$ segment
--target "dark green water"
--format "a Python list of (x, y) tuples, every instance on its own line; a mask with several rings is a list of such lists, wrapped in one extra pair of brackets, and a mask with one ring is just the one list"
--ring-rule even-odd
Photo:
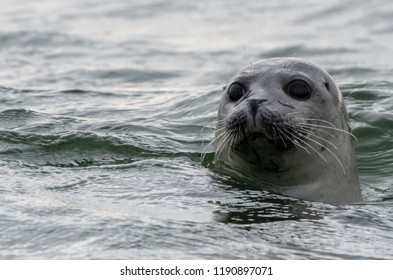
[[(0, 26), (0, 258), (7, 259), (229, 259), (393, 259), (393, 5), (389, 0), (373, 1), (276, 1), (272, 2), (238, 1), (187, 2), (183, 1), (72, 1), (1, 1)], [(357, 205), (336, 206), (302, 201), (246, 188), (242, 183), (214, 172), (209, 163), (214, 154), (210, 150), (204, 163), (200, 154), (213, 136), (217, 109), (222, 87), (234, 73), (253, 61), (274, 56), (297, 56), (313, 61), (328, 70), (342, 90), (357, 141), (358, 164), (365, 202)]]

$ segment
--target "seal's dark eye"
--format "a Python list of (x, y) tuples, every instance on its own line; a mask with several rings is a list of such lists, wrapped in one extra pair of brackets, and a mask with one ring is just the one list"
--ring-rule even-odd
[(312, 91), (308, 83), (302, 80), (293, 80), (295, 81), (291, 81), (287, 86), (287, 90), (285, 91), (292, 97), (296, 99), (304, 100), (308, 99), (311, 95)]
[(243, 86), (237, 83), (233, 83), (228, 90), (228, 94), (231, 101), (236, 101), (240, 99), (244, 94), (245, 90), (244, 90)]

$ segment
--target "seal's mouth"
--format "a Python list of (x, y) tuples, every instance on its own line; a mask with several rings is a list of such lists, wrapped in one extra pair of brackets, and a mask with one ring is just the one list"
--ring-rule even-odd
[(277, 172), (282, 172), (283, 170), (280, 166), (277, 160), (278, 155), (277, 150), (281, 150), (274, 141), (275, 140), (269, 138), (269, 136), (264, 133), (260, 132), (253, 132), (247, 135), (243, 135), (243, 139), (239, 142), (233, 146), (232, 152), (236, 153), (242, 159), (252, 165), (258, 166), (258, 168), (261, 167), (266, 170)]
[(257, 154), (257, 151), (262, 150), (269, 149), (277, 146), (277, 143), (270, 136), (263, 132), (254, 132), (247, 134), (243, 134), (239, 139), (234, 145), (235, 146), (247, 146)]
[(274, 147), (280, 150), (286, 150), (290, 149), (295, 146), (289, 137), (285, 137), (278, 135), (269, 135), (268, 133), (260, 132), (253, 132), (246, 135), (244, 135), (244, 139), (243, 143), (245, 142), (250, 146), (254, 148), (263, 147), (261, 146), (267, 147), (265, 146)]
[(258, 132), (253, 132), (255, 133), (251, 133), (244, 138), (247, 138), (247, 140), (254, 141), (258, 141), (260, 139), (266, 139), (266, 135), (264, 133)]

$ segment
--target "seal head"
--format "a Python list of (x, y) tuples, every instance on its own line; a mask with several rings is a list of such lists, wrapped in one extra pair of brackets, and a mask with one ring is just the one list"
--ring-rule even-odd
[(327, 72), (315, 64), (296, 58), (274, 58), (259, 61), (250, 65), (236, 74), (224, 89), (219, 108), (215, 139), (216, 153), (215, 160), (217, 166), (223, 170), (252, 179), (255, 184), (269, 189), (274, 192), (302, 199), (338, 204), (361, 201), (362, 197), (359, 185), (353, 139), (346, 110), (340, 90)]

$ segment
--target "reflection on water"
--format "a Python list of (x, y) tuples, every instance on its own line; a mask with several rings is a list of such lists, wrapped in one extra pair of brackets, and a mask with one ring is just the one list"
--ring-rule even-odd
[(218, 222), (240, 224), (255, 224), (275, 222), (290, 220), (298, 221), (319, 219), (323, 217), (324, 212), (323, 208), (319, 209), (314, 206), (318, 204), (273, 194), (267, 191), (262, 191), (250, 190), (249, 184), (243, 184), (230, 178), (222, 176), (216, 176), (225, 190), (234, 195), (231, 202), (209, 201), (217, 207), (214, 213), (214, 220)]

